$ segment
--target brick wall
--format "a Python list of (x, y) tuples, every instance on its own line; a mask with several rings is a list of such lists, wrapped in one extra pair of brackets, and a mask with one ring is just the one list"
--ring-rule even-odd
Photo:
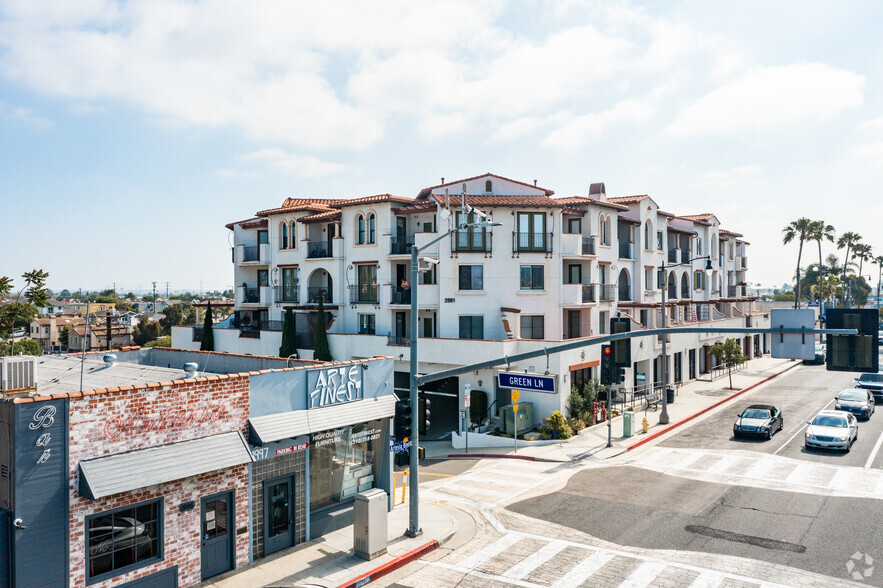
[(287, 474), (295, 474), (295, 515), (294, 519), (295, 543), (300, 543), (306, 540), (306, 451), (299, 451), (294, 453), (254, 462), (252, 466), (252, 487), (253, 557), (256, 559), (264, 557), (263, 543), (264, 535), (264, 504), (263, 481)]
[[(248, 414), (248, 378), (221, 376), (130, 387), (89, 394), (70, 400), (70, 552), (71, 588), (86, 586), (85, 518), (89, 515), (163, 496), (164, 557), (161, 561), (93, 585), (101, 588), (115, 586), (175, 565), (179, 566), (179, 584), (182, 588), (200, 583), (200, 498), (230, 489), (235, 491), (235, 523), (231, 532), (248, 525), (248, 465), (242, 465), (91, 501), (77, 495), (78, 463), (83, 460), (239, 430), (245, 433)], [(236, 535), (235, 556), (237, 568), (248, 563), (249, 535)], [(194, 500), (197, 508), (181, 513), (179, 504)]]

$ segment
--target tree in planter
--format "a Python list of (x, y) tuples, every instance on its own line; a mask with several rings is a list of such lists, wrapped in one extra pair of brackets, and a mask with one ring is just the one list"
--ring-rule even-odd
[(211, 304), (209, 301), (206, 310), (200, 348), (201, 351), (214, 351), (213, 324), (213, 318)]
[(732, 380), (732, 367), (743, 363), (748, 359), (743, 355), (741, 345), (735, 339), (729, 338), (723, 343), (716, 343), (710, 350), (711, 355), (717, 359), (719, 363), (725, 363), (727, 367), (729, 379), (729, 387), (733, 389)]
[(329, 348), (326, 329), (326, 323), (324, 309), (322, 289), (319, 292), (318, 306), (314, 342), (314, 359), (321, 361), (332, 361), (332, 357)]
[(287, 358), (293, 355), (297, 356), (295, 329), (295, 323), (293, 317), (293, 311), (289, 307), (285, 312), (283, 321), (282, 332), (282, 339), (279, 352), (279, 356), (283, 358)]

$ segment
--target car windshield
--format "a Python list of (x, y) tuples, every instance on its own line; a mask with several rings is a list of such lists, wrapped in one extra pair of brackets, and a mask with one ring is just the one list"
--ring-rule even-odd
[(761, 409), (746, 409), (742, 414), (742, 418), (753, 419), (766, 419), (770, 418), (770, 411)]
[(856, 391), (845, 391), (840, 394), (840, 400), (851, 401), (863, 401), (867, 399), (867, 394), (862, 392)]
[(862, 374), (859, 381), (864, 382), (883, 383), (883, 374), (876, 373), (878, 374)]
[(819, 415), (812, 421), (812, 425), (830, 427), (838, 427), (847, 428), (847, 422), (845, 418), (823, 415)]

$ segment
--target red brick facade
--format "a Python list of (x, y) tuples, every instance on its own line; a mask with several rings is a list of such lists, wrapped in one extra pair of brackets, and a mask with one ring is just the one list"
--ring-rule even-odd
[[(183, 588), (201, 582), (200, 498), (228, 490), (235, 491), (235, 522), (232, 531), (248, 526), (248, 465), (242, 465), (92, 501), (78, 495), (78, 463), (83, 460), (239, 430), (246, 435), (249, 400), (249, 379), (246, 374), (227, 376), (211, 376), (188, 380), (101, 390), (70, 398), (70, 559), (71, 587), (77, 588), (86, 586), (85, 516), (163, 496), (163, 560), (98, 583), (91, 586), (110, 587), (177, 565), (179, 585)], [(236, 567), (248, 564), (249, 534), (243, 533), (235, 536), (235, 553)], [(197, 508), (180, 513), (179, 504), (193, 500)]]

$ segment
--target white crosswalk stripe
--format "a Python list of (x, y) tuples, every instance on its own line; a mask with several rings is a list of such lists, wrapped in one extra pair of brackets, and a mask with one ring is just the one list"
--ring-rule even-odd
[(458, 566), (469, 569), (473, 568), (498, 555), (522, 539), (519, 535), (511, 534), (505, 536), (481, 550), (459, 562)]
[(584, 582), (614, 557), (613, 553), (597, 551), (581, 562), (563, 577), (553, 584), (552, 588), (571, 588), (574, 586), (578, 586)]
[(668, 565), (662, 562), (645, 562), (640, 566), (621, 583), (619, 588), (643, 588), (649, 585)]
[(689, 588), (715, 588), (724, 580), (724, 576), (716, 572), (709, 571), (705, 571), (695, 578), (695, 579), (691, 584)]
[(502, 574), (504, 577), (512, 579), (522, 579), (535, 569), (554, 557), (560, 552), (567, 547), (567, 543), (560, 541), (551, 541), (551, 542)]

